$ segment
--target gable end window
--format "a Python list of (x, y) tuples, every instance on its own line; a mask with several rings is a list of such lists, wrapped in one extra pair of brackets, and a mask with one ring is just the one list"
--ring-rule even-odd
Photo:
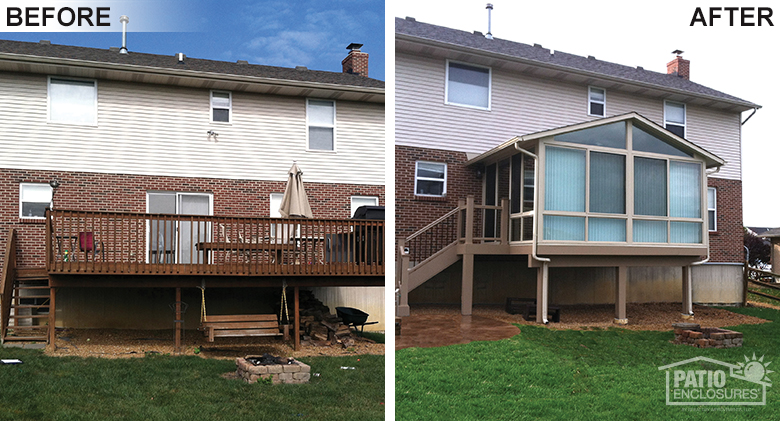
[(52, 123), (60, 123), (78, 125), (97, 125), (97, 82), (93, 80), (79, 80), (54, 77), (48, 77), (48, 106), (49, 110), (48, 121)]
[(588, 115), (592, 116), (605, 117), (606, 99), (606, 93), (604, 89), (593, 87), (589, 87), (589, 96)]
[(664, 103), (664, 114), (665, 128), (669, 131), (680, 137), (685, 138), (686, 132), (686, 109), (685, 104), (666, 101)]
[(446, 179), (447, 165), (443, 163), (435, 163), (431, 162), (417, 161), (415, 169), (415, 195), (422, 196), (444, 197), (446, 194)]
[(335, 101), (307, 99), (308, 150), (312, 150), (335, 151)]
[(225, 91), (210, 91), (211, 117), (211, 122), (219, 122), (230, 123), (232, 119), (232, 93)]
[(51, 207), (53, 195), (51, 185), (42, 183), (20, 183), (20, 204), (19, 217), (27, 219), (43, 219), (45, 216), (45, 210)]
[(447, 61), (447, 68), (446, 93), (446, 103), (466, 106), (488, 110), (490, 109), (491, 89), (491, 68), (481, 67)]

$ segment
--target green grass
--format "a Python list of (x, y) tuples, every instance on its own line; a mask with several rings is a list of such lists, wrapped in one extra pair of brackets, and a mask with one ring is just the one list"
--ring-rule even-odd
[[(185, 357), (151, 356), (145, 358), (116, 360), (71, 357), (59, 358), (44, 356), (40, 351), (0, 348), (0, 358), (19, 358), (25, 362), (19, 365), (0, 365), (0, 420), (302, 420), (384, 420), (384, 356), (365, 355), (345, 357), (317, 357), (300, 359), (313, 367), (311, 372), (321, 374), (312, 378), (310, 384), (289, 385), (247, 384), (242, 381), (224, 379), (219, 375), (235, 370), (235, 361), (211, 360), (190, 356)], [(341, 370), (342, 366), (355, 367), (355, 370)]]
[[(699, 356), (704, 356), (730, 363), (744, 362), (744, 356), (766, 355), (765, 361), (777, 361), (780, 366), (780, 322), (758, 325), (743, 325), (735, 328), (744, 333), (745, 340), (743, 348), (719, 349), (703, 349), (671, 344), (673, 332), (633, 331), (622, 329), (579, 331), (557, 331), (535, 326), (520, 326), (522, 333), (510, 339), (492, 342), (480, 342), (436, 348), (408, 348), (396, 352), (396, 420), (510, 420), (553, 419), (570, 420), (639, 419), (780, 419), (780, 391), (768, 388), (766, 406), (748, 407), (691, 407), (665, 406), (665, 373), (657, 367)], [(770, 309), (740, 308), (728, 310), (772, 320), (780, 321), (780, 312)], [(769, 374), (771, 380), (780, 382), (780, 374)]]
[(376, 343), (383, 344), (385, 343), (385, 334), (376, 332), (371, 332), (367, 331), (360, 334), (363, 337), (375, 341)]
[[(751, 301), (765, 303), (777, 306), (780, 306), (780, 301), (772, 299), (755, 294), (748, 293), (748, 299)], [(780, 298), (780, 291), (768, 288), (763, 288), (759, 286), (754, 285), (750, 285), (749, 289), (764, 293), (770, 295), (775, 296)]]

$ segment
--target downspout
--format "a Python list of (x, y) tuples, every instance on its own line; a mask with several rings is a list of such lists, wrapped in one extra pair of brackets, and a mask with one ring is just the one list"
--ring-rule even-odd
[(757, 112), (758, 108), (754, 108), (752, 113), (740, 124), (743, 125)]
[[(710, 249), (708, 244), (707, 253), (707, 257), (703, 260), (696, 262), (692, 263), (691, 266), (696, 266), (701, 265), (708, 262), (710, 259)], [(721, 167), (719, 166), (713, 171), (706, 174), (708, 177), (717, 173), (720, 171)]]
[(548, 324), (547, 315), (547, 305), (548, 275), (549, 263), (552, 259), (540, 257), (537, 254), (538, 241), (537, 228), (539, 222), (538, 217), (538, 201), (539, 191), (538, 187), (539, 179), (539, 168), (540, 168), (538, 156), (526, 150), (519, 147), (519, 141), (514, 143), (515, 150), (533, 158), (535, 162), (534, 173), (534, 186), (533, 215), (534, 219), (532, 229), (532, 258), (537, 261), (542, 262), (542, 290), (543, 298), (542, 303), (537, 303), (537, 312), (542, 312), (542, 319), (544, 324)]

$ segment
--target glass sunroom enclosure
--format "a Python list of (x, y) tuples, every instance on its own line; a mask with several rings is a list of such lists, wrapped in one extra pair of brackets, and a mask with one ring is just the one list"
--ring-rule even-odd
[(535, 241), (540, 247), (557, 255), (567, 248), (573, 251), (601, 254), (614, 253), (617, 246), (631, 254), (661, 249), (688, 248), (703, 250), (708, 246), (707, 225), (707, 169), (723, 165), (724, 161), (711, 153), (679, 137), (634, 112), (516, 138), (471, 161), (485, 164), (485, 203), (496, 202), (501, 196), (510, 198), (509, 236), (511, 244), (520, 245)]

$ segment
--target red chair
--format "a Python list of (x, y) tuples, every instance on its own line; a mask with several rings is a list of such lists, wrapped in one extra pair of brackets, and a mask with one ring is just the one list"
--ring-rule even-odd
[(78, 237), (79, 247), (81, 251), (85, 253), (85, 260), (88, 261), (90, 253), (96, 256), (100, 254), (104, 262), (105, 259), (102, 241), (99, 243), (101, 247), (98, 247), (98, 242), (95, 241), (95, 237), (93, 232), (80, 232)]

